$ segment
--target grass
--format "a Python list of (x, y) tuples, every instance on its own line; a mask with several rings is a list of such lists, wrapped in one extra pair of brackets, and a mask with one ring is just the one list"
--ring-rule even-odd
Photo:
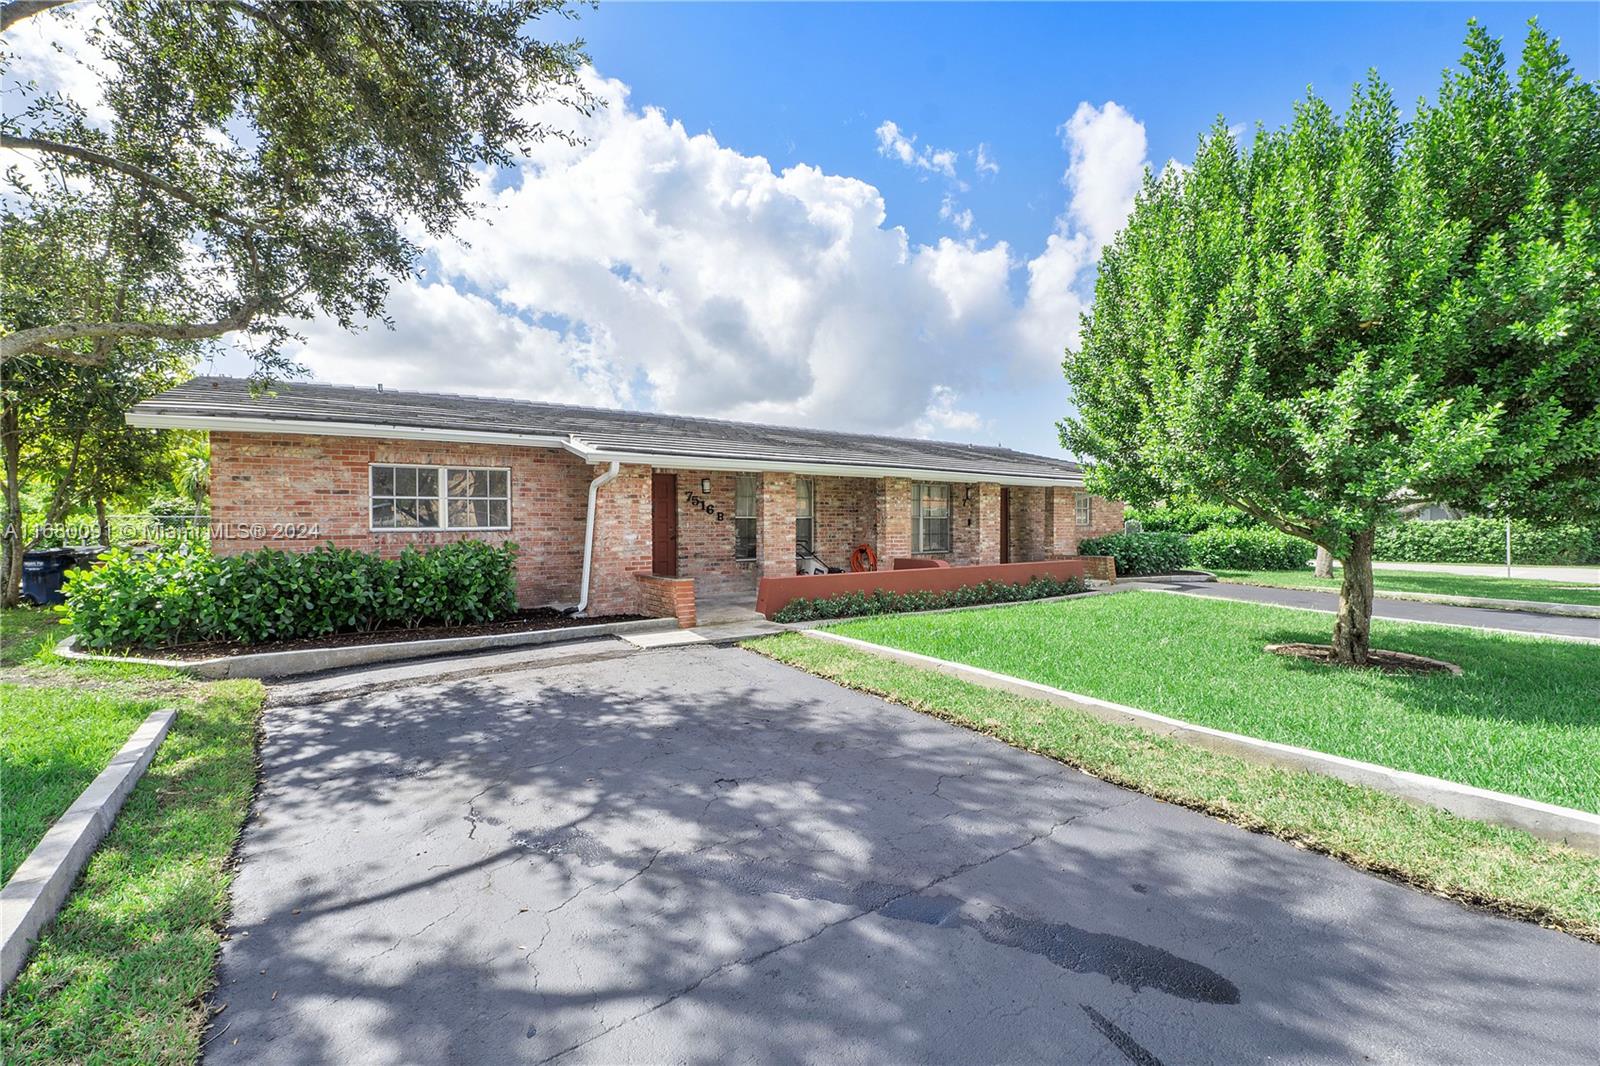
[(1268, 767), (1098, 719), (1070, 708), (1000, 692), (845, 647), (789, 633), (748, 643), (746, 647), (849, 687), (875, 694), (1079, 768), (1099, 778), (1263, 832), (1454, 899), (1485, 906), (1592, 940), (1600, 940), (1600, 860), (1518, 831), (1471, 821), (1325, 776)]
[(144, 718), (160, 706), (154, 701), (129, 699), (92, 690), (44, 689), (0, 683), (0, 784), (6, 801), (0, 808), (0, 882), (7, 881), (52, 824), (103, 769)]
[(1463, 676), (1402, 674), (1324, 666), (1264, 653), (1267, 643), (1330, 640), (1332, 616), (1282, 608), (1139, 591), (1053, 603), (938, 615), (860, 619), (833, 628), (840, 634), (974, 665), (1201, 724), (1590, 811), (1600, 810), (1600, 646), (1375, 620), (1373, 645), (1459, 663)]
[[(71, 803), (73, 776), (90, 779), (98, 772), (93, 751), (116, 748), (150, 708), (176, 707), (174, 726), (27, 966), (0, 1000), (0, 1058), (9, 1063), (110, 1062), (195, 1062), (207, 1016), (201, 997), (211, 988), (231, 877), (229, 861), (255, 786), (255, 738), (264, 691), (256, 681), (196, 682), (167, 671), (113, 664), (69, 664), (53, 655), (53, 617), (35, 609), (0, 613), (5, 671), (0, 689), (6, 734), (0, 752), (5, 798), (5, 859), (11, 867), (14, 800), (34, 810), (28, 825), (43, 833), (45, 808)], [(31, 794), (37, 781), (50, 782), (52, 801)]]
[[(1600, 586), (1581, 586), (1557, 581), (1409, 571), (1375, 570), (1374, 587), (1380, 593), (1388, 591), (1440, 596), (1455, 596), (1600, 606)], [(1248, 571), (1226, 570), (1216, 572), (1219, 580), (1240, 584), (1292, 588), (1309, 588), (1339, 591), (1339, 578), (1318, 578), (1309, 571)]]

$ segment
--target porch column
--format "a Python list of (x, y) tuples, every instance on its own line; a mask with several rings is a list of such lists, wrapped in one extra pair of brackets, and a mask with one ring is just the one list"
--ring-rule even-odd
[(773, 577), (794, 576), (796, 571), (795, 540), (795, 523), (796, 503), (794, 474), (769, 472), (761, 474), (757, 503), (757, 549), (758, 577)]
[(912, 553), (912, 482), (902, 478), (883, 478), (877, 483), (875, 503), (876, 523), (874, 548), (878, 555), (879, 569), (889, 570), (895, 557), (909, 557)]
[[(988, 565), (999, 564), (1001, 557), (1000, 527), (1001, 487), (992, 483), (979, 483), (968, 486), (956, 485), (955, 490), (965, 500), (965, 508), (958, 509), (963, 517), (970, 520), (971, 525), (957, 531), (966, 534), (965, 551), (956, 553), (961, 557), (953, 560), (960, 565)], [(966, 492), (970, 487), (970, 499)]]
[(1053, 523), (1048, 538), (1051, 557), (1065, 557), (1078, 555), (1078, 533), (1075, 504), (1076, 490), (1065, 487), (1054, 487), (1048, 490), (1051, 495), (1051, 511)]

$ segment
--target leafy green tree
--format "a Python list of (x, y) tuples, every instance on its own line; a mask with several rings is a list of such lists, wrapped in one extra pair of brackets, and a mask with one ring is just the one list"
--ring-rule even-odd
[(1343, 119), (1310, 94), (1285, 129), (1259, 129), (1248, 149), (1236, 144), (1221, 121), (1202, 139), (1192, 168), (1148, 176), (1129, 222), (1102, 257), (1091, 314), (1064, 365), (1078, 411), (1061, 424), (1063, 443), (1091, 461), (1096, 490), (1138, 501), (1187, 494), (1241, 508), (1265, 522), (1326, 548), (1345, 565), (1332, 647), (1342, 663), (1365, 663), (1369, 649), (1374, 535), (1412, 493), (1469, 510), (1549, 521), (1600, 514), (1600, 88), (1577, 77), (1555, 43), (1532, 23), (1515, 80), (1508, 75), (1499, 42), (1470, 22), (1463, 61), (1407, 125), (1376, 73), (1357, 89)]
[[(73, 230), (39, 228), (40, 253), (8, 263), (0, 359), (32, 354), (85, 365), (103, 363), (116, 340), (201, 341), (235, 333), (248, 340), (263, 375), (291, 367), (278, 351), (294, 320), (324, 314), (347, 326), (381, 314), (389, 284), (410, 275), (420, 250), (408, 234), (446, 235), (469, 211), (478, 168), (508, 163), (518, 148), (564, 131), (547, 125), (529, 105), (550, 99), (586, 111), (593, 100), (580, 84), (581, 44), (545, 43), (525, 33), (528, 22), (544, 15), (571, 15), (565, 0), (378, 0), (308, 3), (273, 0), (104, 0), (92, 39), (102, 55), (105, 120), (91, 121), (84, 102), (41, 91), (0, 119), (0, 146), (27, 154), (60, 187), (47, 196), (39, 177), (12, 166), (4, 224), (24, 225), (70, 201), (95, 208)], [(8, 28), (61, 4), (6, 3), (1, 27)], [(132, 249), (137, 234), (137, 253), (104, 260), (91, 253), (106, 243)]]

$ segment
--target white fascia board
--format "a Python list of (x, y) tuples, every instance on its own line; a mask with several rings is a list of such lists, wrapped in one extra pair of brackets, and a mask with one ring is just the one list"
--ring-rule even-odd
[(616, 461), (628, 464), (648, 465), (665, 470), (742, 472), (746, 473), (777, 472), (822, 476), (873, 478), (891, 477), (918, 480), (963, 483), (985, 483), (1014, 486), (1053, 487), (1082, 487), (1082, 476), (1063, 475), (1059, 477), (1010, 475), (934, 469), (852, 465), (749, 459), (620, 452), (588, 448), (580, 441), (574, 441), (575, 451), (593, 463)]
[(588, 460), (588, 455), (575, 449), (566, 438), (501, 432), (402, 426), (381, 424), (310, 421), (222, 416), (196, 416), (161, 414), (134, 410), (124, 417), (128, 425), (138, 428), (176, 429), (254, 433), (377, 438), (544, 448), (562, 448)]

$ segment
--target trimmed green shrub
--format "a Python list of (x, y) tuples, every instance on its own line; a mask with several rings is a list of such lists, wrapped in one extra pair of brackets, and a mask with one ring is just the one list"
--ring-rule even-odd
[(458, 625), (492, 621), (515, 613), (515, 543), (496, 547), (480, 541), (463, 541), (418, 551), (408, 548), (393, 560), (329, 545), (300, 553), (269, 549), (219, 558), (203, 548), (185, 545), (136, 556), (124, 551), (108, 552), (95, 568), (68, 571), (65, 587), (68, 618), (81, 644), (92, 648), (155, 647), (205, 642), (248, 645), (379, 629)]
[(879, 590), (870, 593), (854, 592), (837, 596), (812, 599), (799, 598), (791, 601), (775, 615), (775, 620), (785, 623), (948, 608), (1034, 600), (1085, 592), (1089, 586), (1077, 577), (1059, 580), (1039, 576), (1026, 584), (993, 582), (984, 582), (944, 592), (924, 591), (901, 593)]
[[(1504, 563), (1505, 553), (1505, 526), (1502, 519), (1466, 518), (1446, 521), (1411, 521), (1379, 529), (1374, 547), (1374, 558), (1382, 561), (1415, 562)], [(1539, 528), (1513, 521), (1512, 538), (1513, 562), (1525, 564), (1580, 564), (1600, 562), (1600, 529), (1574, 525)]]
[(1248, 570), (1301, 570), (1315, 554), (1315, 546), (1306, 540), (1268, 528), (1213, 528), (1201, 531), (1189, 537), (1190, 556), (1194, 565), (1209, 569)]
[(1182, 569), (1190, 564), (1190, 553), (1186, 537), (1179, 533), (1165, 532), (1143, 532), (1139, 533), (1118, 533), (1084, 540), (1079, 543), (1078, 552), (1082, 555), (1112, 556), (1115, 560), (1117, 575), (1128, 577), (1168, 573)]
[(1217, 527), (1238, 528), (1267, 528), (1247, 513), (1225, 505), (1201, 503), (1162, 503), (1143, 508), (1128, 507), (1125, 512), (1125, 520), (1129, 522), (1137, 521), (1144, 532), (1172, 532), (1190, 534)]

